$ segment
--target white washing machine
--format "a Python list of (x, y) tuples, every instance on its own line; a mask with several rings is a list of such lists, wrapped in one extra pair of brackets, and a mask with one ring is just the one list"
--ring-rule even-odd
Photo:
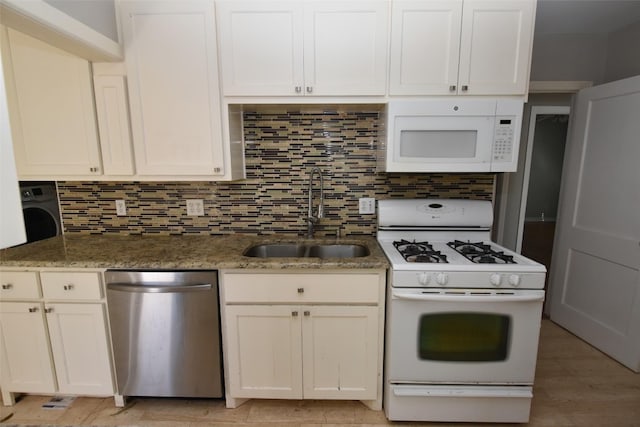
[(20, 188), (23, 213), (28, 243), (56, 236), (62, 233), (61, 221), (56, 187), (55, 182), (20, 182)]

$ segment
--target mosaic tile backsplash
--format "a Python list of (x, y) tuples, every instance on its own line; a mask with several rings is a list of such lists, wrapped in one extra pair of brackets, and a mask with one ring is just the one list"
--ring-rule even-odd
[[(375, 234), (376, 214), (362, 215), (358, 213), (358, 199), (362, 197), (388, 198), (444, 197), (492, 200), (494, 188), (494, 174), (394, 174), (376, 173), (376, 153), (381, 116), (376, 108), (367, 111), (304, 109), (288, 110), (271, 107), (269, 111), (244, 111), (244, 126), (246, 145), (246, 180), (229, 182), (57, 182), (65, 233), (101, 234), (106, 233), (135, 234), (224, 234), (237, 233), (260, 234), (288, 233), (302, 236), (306, 231), (309, 171), (314, 167), (321, 168), (324, 178), (325, 216), (317, 228), (316, 235), (333, 235), (339, 227), (342, 235)], [(205, 216), (187, 216), (186, 199), (203, 199)], [(118, 198), (126, 201), (127, 216), (116, 216), (115, 202)]]

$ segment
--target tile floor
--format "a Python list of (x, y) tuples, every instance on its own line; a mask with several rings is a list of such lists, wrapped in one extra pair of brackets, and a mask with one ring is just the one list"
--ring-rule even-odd
[[(235, 409), (225, 409), (223, 400), (152, 399), (133, 398), (125, 408), (115, 408), (111, 398), (79, 398), (66, 410), (45, 410), (40, 407), (51, 397), (39, 396), (25, 396), (13, 407), (0, 407), (0, 425), (134, 426), (147, 427), (286, 427), (374, 426), (385, 425), (408, 426), (437, 426), (454, 427), (453, 423), (392, 423), (387, 421), (382, 412), (370, 410), (358, 402), (332, 401), (297, 401), (253, 400)], [(640, 374), (636, 374), (609, 358), (548, 320), (543, 320), (533, 403), (529, 426), (575, 426), (640, 427)], [(474, 424), (458, 424), (469, 427)]]

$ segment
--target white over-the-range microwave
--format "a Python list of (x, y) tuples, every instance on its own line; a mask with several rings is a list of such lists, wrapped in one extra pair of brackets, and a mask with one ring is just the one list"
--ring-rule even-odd
[(503, 98), (435, 98), (424, 100), (395, 100), (388, 103), (386, 111), (386, 141), (383, 136), (378, 159), (378, 170), (388, 172), (516, 172), (522, 120), (523, 100)]

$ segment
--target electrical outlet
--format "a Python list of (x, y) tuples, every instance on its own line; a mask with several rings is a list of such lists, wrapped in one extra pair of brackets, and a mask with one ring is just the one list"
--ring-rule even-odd
[(188, 199), (187, 201), (186, 199), (187, 211), (187, 215), (190, 216), (203, 216), (204, 214), (203, 200), (201, 199)]
[(359, 213), (362, 214), (374, 214), (375, 212), (375, 198), (360, 198), (359, 201)]
[(121, 199), (117, 200), (115, 200), (115, 202), (116, 212), (117, 216), (126, 216), (127, 212), (126, 211), (126, 207), (125, 200)]

